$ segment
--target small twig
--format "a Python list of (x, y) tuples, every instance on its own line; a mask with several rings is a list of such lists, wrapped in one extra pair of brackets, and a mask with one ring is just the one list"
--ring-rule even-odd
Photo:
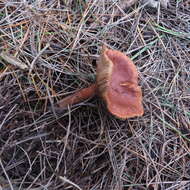
[(65, 154), (65, 152), (68, 142), (68, 138), (70, 133), (71, 121), (71, 117), (70, 108), (69, 111), (69, 122), (66, 134), (64, 141), (64, 147), (59, 160), (55, 170), (57, 172), (62, 161)]
[(49, 43), (47, 44), (46, 45), (38, 54), (34, 59), (31, 64), (30, 67), (29, 73), (30, 75), (32, 71), (35, 63), (37, 60), (41, 55), (50, 45)]
[(17, 106), (18, 105), (14, 105), (8, 113), (3, 120), (0, 125), (0, 131), (1, 129), (9, 116), (12, 112)]
[(3, 51), (0, 55), (0, 57), (8, 63), (18, 67), (23, 70), (29, 69), (28, 68), (28, 66), (26, 64), (22, 62), (17, 58), (4, 52)]
[(7, 179), (10, 186), (10, 189), (13, 190), (14, 190), (14, 188), (7, 173), (5, 169), (1, 160), (1, 157), (0, 159), (0, 165)]
[(78, 190), (82, 190), (79, 186), (71, 181), (65, 177), (59, 176), (60, 179), (65, 182), (70, 184), (78, 189)]

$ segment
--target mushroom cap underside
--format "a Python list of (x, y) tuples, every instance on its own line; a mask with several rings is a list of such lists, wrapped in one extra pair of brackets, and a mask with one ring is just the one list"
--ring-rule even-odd
[(143, 110), (142, 101), (142, 94), (141, 90), (139, 86), (133, 85), (135, 86), (131, 86), (131, 88), (126, 87), (126, 89), (122, 89), (122, 92), (120, 91), (121, 89), (117, 88), (115, 89), (108, 87), (107, 91), (104, 93), (104, 97), (103, 97), (106, 102), (108, 110), (114, 115), (118, 117), (118, 118), (122, 118), (124, 119), (133, 117), (138, 116), (142, 116), (144, 112)]
[[(106, 85), (104, 85), (105, 90), (101, 90), (102, 94), (101, 95), (105, 101), (107, 105), (108, 110), (114, 115), (120, 118), (124, 119), (143, 115), (142, 94), (141, 88), (138, 85), (138, 73), (136, 68), (131, 59), (122, 53), (118, 51), (114, 50), (110, 50), (106, 48), (103, 52), (101, 59), (101, 63), (100, 66), (103, 65), (105, 71), (105, 64), (109, 72), (106, 76), (108, 80), (105, 80)], [(97, 74), (97, 80), (100, 84), (99, 80), (103, 78)], [(97, 69), (101, 72), (101, 68)]]

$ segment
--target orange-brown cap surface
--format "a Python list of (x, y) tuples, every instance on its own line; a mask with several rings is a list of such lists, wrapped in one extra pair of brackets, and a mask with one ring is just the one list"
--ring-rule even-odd
[(105, 47), (103, 48), (99, 63), (97, 67), (97, 81), (99, 93), (105, 101), (108, 109), (111, 113), (119, 118), (125, 119), (137, 116), (142, 116), (144, 112), (142, 102), (142, 94), (140, 86), (138, 86), (138, 73), (136, 68), (131, 59), (122, 53), (118, 51), (109, 49)]

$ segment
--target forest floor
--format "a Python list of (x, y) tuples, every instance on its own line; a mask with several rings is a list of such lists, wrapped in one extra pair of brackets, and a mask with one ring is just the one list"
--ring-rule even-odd
[[(190, 189), (190, 8), (187, 0), (173, 0), (167, 9), (160, 7), (156, 9), (145, 7), (139, 2), (128, 8), (120, 8), (118, 3), (106, 3), (100, 0), (34, 1), (22, 1), (0, 0), (0, 7), (0, 190), (41, 190), (45, 189), (52, 190), (177, 190), (185, 190)], [(143, 104), (145, 112), (143, 116), (124, 120), (119, 120), (109, 113), (100, 98), (94, 97), (76, 105), (60, 110), (56, 106), (57, 101), (81, 88), (86, 87), (95, 81), (96, 68), (103, 43), (109, 48), (119, 50), (132, 58), (139, 72), (139, 84), (142, 88), (143, 94)]]

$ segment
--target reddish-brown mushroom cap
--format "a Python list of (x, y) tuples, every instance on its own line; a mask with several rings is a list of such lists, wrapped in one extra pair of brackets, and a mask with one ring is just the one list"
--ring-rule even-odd
[(142, 94), (140, 86), (138, 86), (138, 73), (136, 68), (131, 59), (122, 53), (118, 51), (109, 49), (104, 46), (102, 52), (97, 68), (97, 82), (99, 94), (102, 96), (106, 103), (108, 109), (111, 113), (119, 118), (125, 119), (137, 116), (142, 116), (144, 112), (142, 102)]

